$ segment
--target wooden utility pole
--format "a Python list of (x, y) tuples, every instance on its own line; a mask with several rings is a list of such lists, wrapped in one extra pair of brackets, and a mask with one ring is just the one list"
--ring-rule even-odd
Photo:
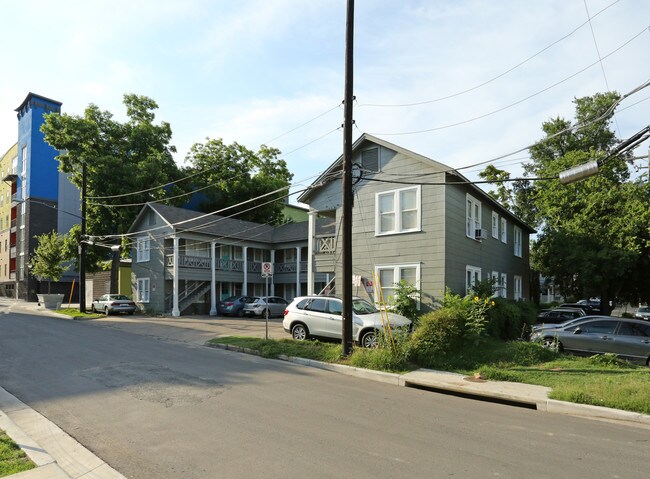
[(86, 283), (85, 279), (86, 267), (86, 239), (86, 200), (87, 178), (87, 173), (86, 162), (82, 160), (82, 180), (81, 203), (81, 231), (79, 247), (79, 308), (81, 313), (86, 313)]
[(347, 0), (346, 28), (345, 67), (344, 118), (344, 133), (342, 179), (342, 311), (342, 356), (347, 356), (351, 353), (353, 341), (352, 334), (353, 313), (352, 306), (352, 201), (352, 137), (353, 111), (352, 107), (353, 95), (353, 45), (354, 23), (354, 0)]

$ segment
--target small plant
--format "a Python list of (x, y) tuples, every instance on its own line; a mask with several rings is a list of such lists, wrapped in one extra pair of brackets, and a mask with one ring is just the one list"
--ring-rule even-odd
[(391, 310), (413, 321), (416, 320), (419, 313), (418, 308), (418, 300), (421, 294), (421, 291), (413, 285), (402, 279), (396, 286), (391, 303)]
[(610, 367), (616, 367), (629, 366), (628, 362), (619, 358), (617, 354), (611, 353), (606, 353), (604, 354), (594, 355), (589, 357), (589, 362), (595, 365), (598, 365)]

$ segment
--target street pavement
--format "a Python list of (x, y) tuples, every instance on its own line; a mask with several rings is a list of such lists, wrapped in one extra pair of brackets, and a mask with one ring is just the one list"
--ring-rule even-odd
[[(650, 428), (650, 416), (607, 408), (570, 403), (548, 399), (549, 387), (485, 380), (452, 373), (421, 369), (407, 374), (391, 374), (297, 358), (282, 358), (297, 364), (328, 370), (350, 376), (402, 386), (413, 387), (525, 407), (542, 411), (625, 423), (636, 426)], [(38, 467), (32, 470), (12, 476), (18, 479), (75, 478), (111, 479), (124, 477), (46, 418), (0, 387), (0, 427), (22, 448)], [(232, 335), (277, 338), (288, 337), (282, 328), (281, 319), (273, 318), (268, 322), (258, 319), (199, 316), (185, 316), (178, 318), (136, 315), (132, 316), (109, 316), (91, 320), (99, 326), (152, 337), (162, 341), (180, 342), (193, 347), (204, 347), (208, 339)], [(5, 312), (23, 312), (68, 318), (31, 303), (0, 298), (0, 311)], [(218, 346), (224, 348), (253, 354), (255, 352), (232, 346)]]

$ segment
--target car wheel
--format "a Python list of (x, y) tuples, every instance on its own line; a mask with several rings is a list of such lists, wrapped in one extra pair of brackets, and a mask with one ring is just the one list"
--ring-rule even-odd
[(134, 311), (131, 311), (127, 314), (131, 315), (134, 315)]
[(298, 323), (293, 326), (291, 330), (292, 335), (293, 339), (299, 341), (303, 341), (309, 339), (309, 333), (308, 329), (304, 324)]
[(553, 337), (545, 337), (542, 341), (542, 346), (547, 349), (550, 349), (554, 351), (561, 352), (563, 348), (561, 343), (557, 338)]
[(264, 310), (263, 310), (260, 317), (262, 318), (266, 318), (268, 314), (269, 319), (272, 316), (270, 310), (266, 309)]
[(367, 348), (376, 348), (378, 345), (378, 339), (376, 331), (369, 331), (364, 334), (361, 339), (361, 343), (362, 347)]
[(109, 314), (109, 309), (110, 308), (106, 307), (104, 309), (104, 313), (107, 317)]
[(243, 309), (239, 309), (241, 310), (238, 310), (236, 314), (238, 318), (239, 316), (240, 318), (244, 316), (244, 312)]
[(91, 311), (92, 313), (96, 313), (97, 312), (94, 305), (95, 304), (91, 305)]

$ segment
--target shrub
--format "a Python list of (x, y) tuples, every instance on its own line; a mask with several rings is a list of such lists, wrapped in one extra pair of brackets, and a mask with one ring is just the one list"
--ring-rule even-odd
[(488, 322), (487, 329), (489, 335), (493, 337), (505, 340), (511, 340), (519, 338), (526, 338), (529, 334), (532, 326), (535, 322), (536, 318), (536, 309), (535, 305), (529, 302), (515, 301), (509, 301), (501, 298), (494, 299), (494, 306), (487, 311)]

